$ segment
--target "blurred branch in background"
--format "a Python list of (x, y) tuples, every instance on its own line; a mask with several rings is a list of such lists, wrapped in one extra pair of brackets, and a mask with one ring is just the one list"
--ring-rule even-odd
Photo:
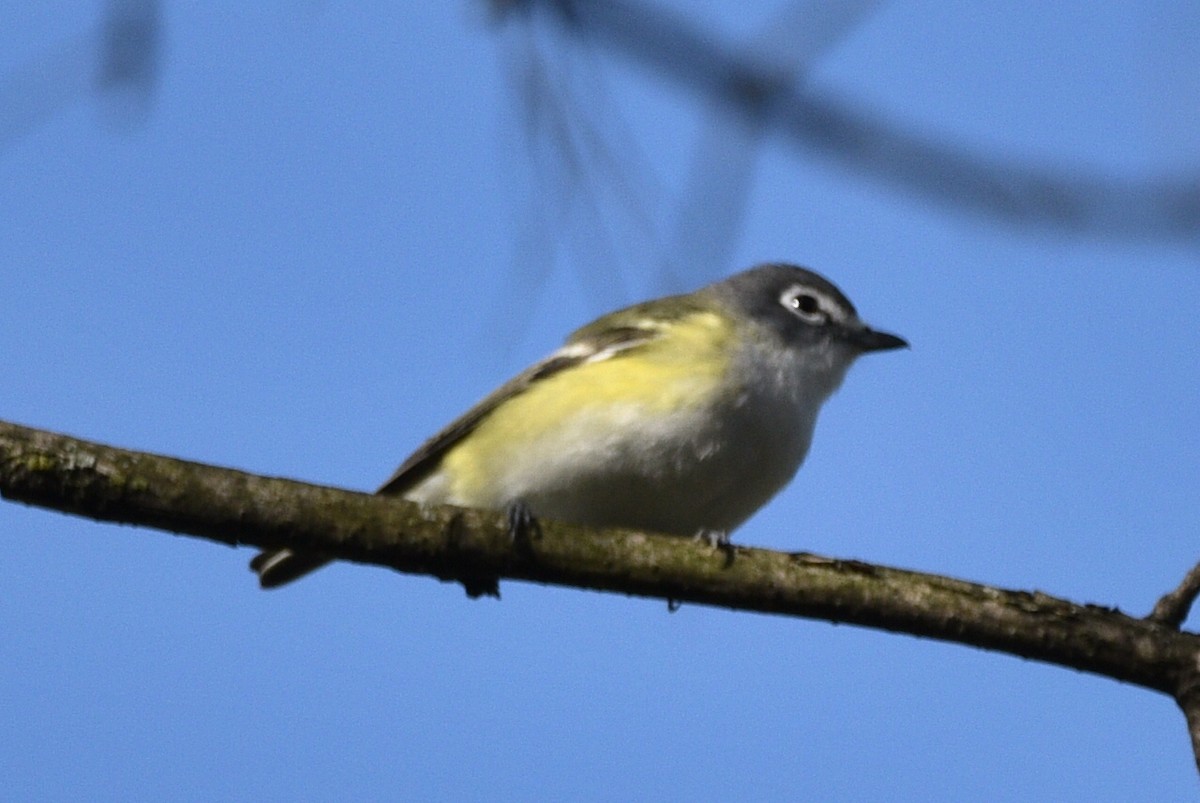
[(527, 298), (545, 283), (564, 238), (587, 295), (602, 302), (598, 306), (619, 306), (630, 299), (621, 291), (620, 267), (632, 266), (640, 272), (651, 266), (663, 294), (727, 272), (747, 208), (759, 152), (776, 100), (878, 4), (877, 0), (852, 0), (836, 5), (806, 0), (784, 6), (743, 49), (745, 59), (759, 66), (757, 75), (729, 74), (725, 90), (742, 97), (742, 114), (731, 115), (723, 102), (711, 101), (680, 201), (670, 204), (655, 165), (642, 157), (637, 139), (625, 126), (620, 106), (605, 87), (599, 55), (587, 40), (562, 36), (563, 26), (552, 18), (572, 12), (568, 4), (537, 2), (493, 3), (497, 18), (519, 14), (523, 22), (506, 26), (513, 39), (508, 68), (533, 169), (535, 185), (516, 255), (516, 294)]
[(629, 299), (622, 291), (616, 267), (628, 263), (661, 262), (663, 249), (657, 226), (662, 193), (651, 162), (644, 157), (601, 76), (595, 53), (559, 36), (557, 28), (544, 22), (546, 8), (522, 5), (524, 24), (506, 26), (505, 68), (522, 128), (519, 135), (527, 148), (535, 191), (528, 194), (527, 209), (520, 214), (522, 225), (515, 255), (515, 297), (531, 297), (548, 282), (560, 246), (571, 247), (584, 293), (599, 306), (618, 307)]
[[(679, 207), (669, 252), (673, 275), (685, 270), (709, 279), (728, 270), (749, 201), (759, 148), (769, 130), (776, 101), (793, 91), (808, 70), (879, 5), (878, 0), (848, 0), (835, 4), (814, 0), (803, 0), (785, 5), (746, 46), (737, 49), (741, 59), (761, 65), (761, 76), (770, 76), (768, 84), (742, 83), (736, 73), (727, 77), (733, 82), (727, 91), (742, 95), (742, 114), (729, 114), (725, 105), (715, 98), (710, 101)], [(686, 283), (668, 275), (676, 287)]]
[(100, 33), (100, 60), (95, 89), (104, 93), (120, 92), (138, 105), (137, 111), (144, 112), (148, 110), (159, 75), (162, 50), (162, 20), (159, 0), (110, 0), (108, 11)]
[[(804, 73), (827, 48), (844, 37), (873, 5), (870, 1), (839, 4), (794, 3), (749, 47), (729, 47), (692, 23), (691, 19), (637, 0), (492, 0), (493, 15), (505, 21), (543, 19), (552, 21), (560, 35), (579, 44), (601, 47), (642, 65), (722, 109), (721, 120), (711, 119), (703, 135), (675, 238), (697, 237), (689, 247), (674, 243), (675, 253), (728, 255), (745, 205), (754, 146), (768, 130), (782, 135), (805, 152), (835, 160), (849, 169), (956, 209), (966, 209), (1019, 226), (1036, 225), (1067, 233), (1148, 239), (1191, 238), (1200, 233), (1200, 174), (1141, 177), (1041, 164), (975, 149), (941, 138), (914, 133), (874, 112), (805, 84)], [(563, 108), (559, 115), (578, 113), (572, 108)]]
[(114, 110), (122, 120), (136, 119), (149, 110), (160, 69), (162, 18), (158, 0), (109, 0), (104, 17), (98, 26), (38, 56), (0, 79), (0, 147), (6, 147), (37, 127), (59, 110), (92, 92), (118, 103)]

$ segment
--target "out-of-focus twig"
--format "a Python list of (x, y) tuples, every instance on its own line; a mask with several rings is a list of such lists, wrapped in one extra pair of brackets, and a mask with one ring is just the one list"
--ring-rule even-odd
[(803, 0), (789, 3), (769, 19), (758, 34), (738, 50), (774, 75), (770, 87), (752, 83), (740, 88), (747, 93), (741, 114), (729, 115), (726, 103), (711, 101), (693, 157), (689, 179), (681, 197), (669, 254), (672, 269), (661, 290), (669, 293), (684, 284), (673, 277), (683, 271), (706, 280), (727, 272), (749, 200), (759, 151), (770, 128), (769, 124), (775, 102), (795, 90), (824, 54), (849, 35), (878, 4), (878, 0), (849, 0), (833, 4), (819, 0)]
[(121, 113), (147, 109), (157, 81), (161, 51), (162, 25), (159, 0), (110, 0), (104, 17), (98, 26), (41, 53), (0, 78), (0, 148), (20, 139), (62, 108), (93, 92), (106, 96), (117, 94), (136, 103), (122, 105)]
[(1146, 178), (1126, 177), (1078, 168), (1047, 166), (987, 153), (904, 128), (869, 110), (807, 85), (782, 83), (774, 70), (739, 51), (724, 46), (688, 18), (636, 0), (529, 0), (501, 4), (511, 12), (526, 6), (548, 7), (563, 31), (634, 60), (682, 86), (745, 114), (761, 114), (763, 96), (773, 97), (767, 123), (798, 146), (837, 161), (859, 172), (958, 209), (969, 209), (1016, 224), (1033, 224), (1088, 234), (1148, 238), (1193, 237), (1200, 232), (1200, 172)]

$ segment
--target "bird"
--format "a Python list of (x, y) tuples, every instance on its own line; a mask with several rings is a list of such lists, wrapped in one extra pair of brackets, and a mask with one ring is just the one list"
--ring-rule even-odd
[[(428, 505), (443, 504), (502, 511), (596, 527), (615, 527), (702, 538), (719, 543), (785, 487), (806, 459), (821, 406), (839, 388), (850, 366), (863, 354), (909, 347), (905, 338), (866, 326), (847, 297), (830, 281), (812, 270), (788, 263), (766, 263), (688, 293), (650, 300), (612, 312), (573, 332), (559, 349), (512, 378), (417, 448), (376, 492)], [(282, 586), (332, 561), (326, 554), (281, 548), (264, 550), (250, 562), (263, 588)]]

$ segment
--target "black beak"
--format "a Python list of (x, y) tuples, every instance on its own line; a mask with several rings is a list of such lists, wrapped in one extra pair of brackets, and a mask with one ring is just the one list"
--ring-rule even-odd
[(847, 332), (847, 340), (864, 352), (882, 351), (908, 347), (909, 343), (901, 337), (892, 334), (864, 327)]

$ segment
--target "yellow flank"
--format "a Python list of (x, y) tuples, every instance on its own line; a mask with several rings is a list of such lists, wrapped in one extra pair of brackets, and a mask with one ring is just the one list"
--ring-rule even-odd
[(673, 412), (711, 403), (729, 361), (728, 343), (733, 327), (713, 312), (696, 312), (680, 319), (653, 325), (661, 332), (648, 342), (593, 362), (582, 362), (540, 379), (518, 394), (504, 401), (442, 459), (441, 470), (449, 480), (449, 495), (454, 503), (488, 507), (506, 504), (508, 500), (488, 497), (499, 490), (495, 479), (528, 460), (553, 460), (562, 452), (604, 448), (604, 440), (618, 439), (641, 414), (656, 420)]

